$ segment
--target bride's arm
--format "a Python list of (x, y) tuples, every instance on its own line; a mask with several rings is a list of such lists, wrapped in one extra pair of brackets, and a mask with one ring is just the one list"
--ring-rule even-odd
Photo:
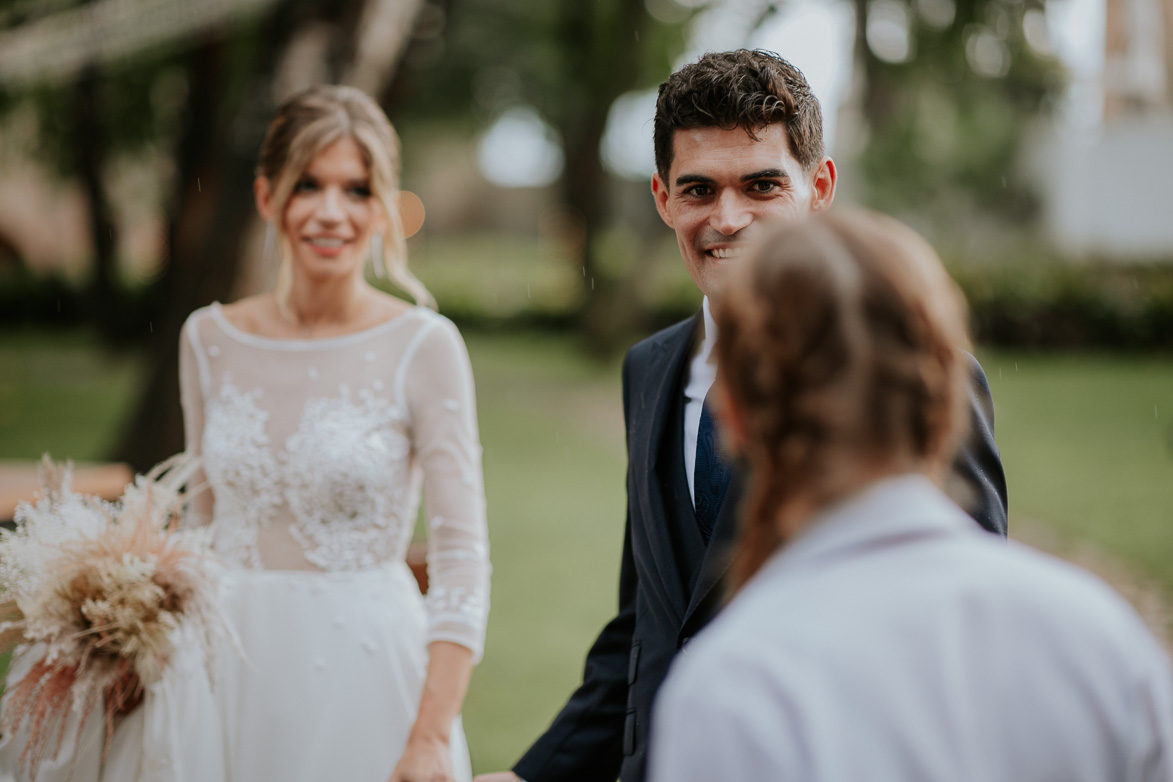
[(429, 645), (429, 662), (418, 714), (408, 739), (407, 745), (389, 782), (415, 782), (419, 780), (454, 779), (450, 750), (451, 728), (460, 711), (467, 689), (473, 665), (472, 649), (449, 641), (436, 641)]
[[(404, 381), (403, 390), (410, 411), (412, 443), (423, 470), (428, 538), (429, 589), (427, 593), (429, 661), (419, 712), (393, 780), (449, 779), (452, 773), (449, 746), (452, 723), (459, 714), (473, 665), (481, 655), (488, 608), (489, 566), (482, 468), (472, 373), (464, 344), (454, 325), (439, 317), (428, 323), (402, 365)], [(438, 778), (429, 775), (443, 769)]]

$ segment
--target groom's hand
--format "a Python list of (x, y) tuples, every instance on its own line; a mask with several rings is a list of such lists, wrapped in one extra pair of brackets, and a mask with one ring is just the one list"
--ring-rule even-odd
[(478, 775), (474, 778), (473, 782), (526, 782), (512, 771), (505, 771)]

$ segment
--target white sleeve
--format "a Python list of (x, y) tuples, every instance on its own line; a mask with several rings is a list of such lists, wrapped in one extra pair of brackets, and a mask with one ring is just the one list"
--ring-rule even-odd
[[(185, 323), (181, 331), (179, 349), (180, 398), (183, 415), (186, 453), (195, 456), (202, 455), (202, 437), (204, 429), (206, 387), (208, 382), (206, 357), (199, 339), (197, 315), (193, 315)], [(206, 485), (205, 472), (201, 469), (195, 473), (189, 482), (189, 491), (193, 490), (197, 492), (189, 504), (184, 523), (188, 525), (208, 524), (212, 519), (213, 501), (210, 489)]]
[(481, 656), (488, 610), (490, 570), (482, 469), (473, 378), (465, 345), (452, 322), (438, 317), (424, 337), (407, 370), (405, 393), (411, 417), (412, 444), (423, 470), (425, 515), (427, 520), (429, 586), (427, 600), (429, 619), (428, 643), (440, 640), (455, 642), (471, 649), (477, 661)]
[(799, 782), (805, 778), (797, 720), (790, 704), (784, 703), (779, 688), (758, 682), (738, 665), (710, 656), (705, 659), (678, 660), (656, 702), (652, 724), (649, 761), (649, 782), (761, 782)]

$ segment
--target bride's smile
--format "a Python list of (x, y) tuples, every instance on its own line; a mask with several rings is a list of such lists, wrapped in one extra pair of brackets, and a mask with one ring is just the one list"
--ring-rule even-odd
[[(373, 234), (385, 232), (386, 220), (378, 200), (373, 197), (368, 166), (357, 143), (348, 135), (322, 149), (313, 159), (293, 184), (280, 221), (281, 232), (286, 238), (293, 273), (314, 279), (360, 274), (370, 251)], [(273, 192), (259, 193), (262, 207), (273, 204)]]

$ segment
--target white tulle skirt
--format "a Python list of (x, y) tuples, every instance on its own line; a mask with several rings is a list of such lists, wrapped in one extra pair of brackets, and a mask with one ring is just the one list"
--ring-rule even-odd
[[(194, 646), (171, 666), (162, 680), (148, 689), (143, 705), (120, 723), (104, 769), (101, 762), (100, 720), (91, 717), (82, 736), (77, 766), (71, 770), (72, 743), (69, 738), (57, 762), (42, 764), (37, 782), (154, 782), (164, 780), (179, 782), (386, 782), (400, 756), (417, 712), (427, 661), (424, 603), (407, 566), (397, 563), (381, 570), (335, 573), (288, 571), (232, 571), (225, 577), (224, 602), (226, 615), (238, 633), (243, 654), (226, 649), (218, 653), (210, 683)], [(471, 780), (467, 748), (458, 718), (452, 729), (451, 752), (457, 780)], [(21, 779), (14, 762), (20, 751), (19, 735), (0, 740), (0, 768)], [(15, 665), (9, 681), (21, 674)]]
[[(237, 571), (229, 581), (226, 598), (228, 617), (238, 631), (247, 661), (236, 655), (221, 655), (215, 688), (225, 729), (228, 782), (253, 780), (386, 782), (401, 754), (417, 712), (427, 662), (425, 610), (420, 592), (406, 565), (400, 562), (384, 570), (355, 572)], [(452, 730), (452, 756), (457, 780), (469, 780), (471, 773), (463, 732), (458, 722)]]

